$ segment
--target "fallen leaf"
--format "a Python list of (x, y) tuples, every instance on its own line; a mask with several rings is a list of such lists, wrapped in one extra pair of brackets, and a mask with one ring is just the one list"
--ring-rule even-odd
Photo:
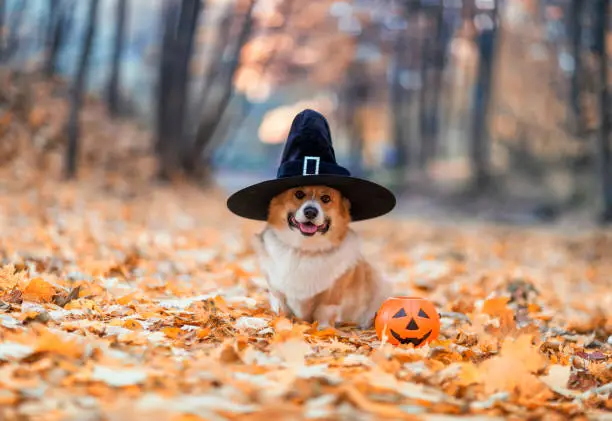
[(53, 298), (53, 302), (59, 306), (64, 307), (69, 303), (79, 297), (80, 290), (81, 286), (77, 286), (76, 288), (71, 289), (69, 293), (66, 295), (55, 295)]
[(95, 381), (99, 381), (113, 387), (123, 387), (141, 384), (145, 382), (148, 376), (146, 371), (137, 369), (130, 369), (122, 367), (108, 367), (100, 365), (96, 365), (91, 376), (91, 380)]
[(296, 339), (291, 339), (287, 341), (274, 344), (271, 350), (271, 354), (279, 357), (290, 366), (295, 367), (300, 367), (305, 365), (305, 357), (311, 352), (311, 348), (307, 343), (302, 340)]
[(25, 281), (25, 274), (22, 272), (18, 272), (13, 264), (8, 264), (0, 267), (0, 291), (7, 291), (11, 290), (17, 286)]
[(127, 329), (128, 329), (136, 331), (140, 331), (144, 330), (142, 324), (136, 320), (132, 319), (127, 319), (129, 320), (124, 320), (121, 325)]
[(33, 278), (27, 285), (24, 290), (23, 294), (23, 298), (25, 301), (29, 301), (47, 303), (52, 302), (53, 297), (56, 293), (55, 288), (50, 284), (41, 278)]
[(493, 393), (503, 391), (511, 392), (518, 391), (523, 395), (529, 395), (533, 396), (542, 392), (543, 384), (532, 374), (544, 366), (545, 361), (536, 347), (531, 344), (531, 337), (527, 335), (522, 335), (515, 339), (508, 338), (503, 343), (500, 354), (483, 362), (479, 367), (483, 382), (487, 393)]
[(549, 387), (553, 391), (567, 397), (576, 395), (577, 393), (567, 388), (571, 373), (570, 366), (553, 365), (549, 367), (547, 375), (538, 378)]
[(36, 351), (30, 346), (26, 345), (7, 341), (7, 342), (0, 343), (0, 360), (5, 361), (16, 361), (21, 360), (33, 354)]
[(395, 419), (418, 420), (419, 418), (411, 415), (404, 412), (396, 406), (388, 404), (384, 404), (372, 401), (368, 399), (354, 387), (350, 386), (343, 388), (343, 396), (350, 402), (358, 408), (377, 416), (382, 417)]
[(255, 317), (248, 317), (244, 316), (235, 321), (235, 325), (236, 329), (241, 330), (245, 330), (249, 329), (258, 330), (262, 329), (268, 326), (268, 322), (266, 319)]
[(172, 327), (167, 327), (161, 330), (168, 338), (174, 339), (178, 338), (181, 333), (183, 332), (180, 328)]
[(45, 352), (73, 358), (79, 358), (83, 353), (83, 346), (75, 340), (66, 339), (46, 329), (42, 329), (38, 338), (36, 348), (36, 352)]

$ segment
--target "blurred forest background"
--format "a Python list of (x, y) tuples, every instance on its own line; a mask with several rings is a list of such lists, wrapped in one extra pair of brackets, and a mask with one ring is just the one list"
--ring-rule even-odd
[(102, 176), (109, 188), (123, 190), (135, 180), (192, 180), (204, 186), (217, 182), (230, 189), (275, 175), (280, 152), (294, 114), (309, 106), (329, 116), (338, 157), (357, 176), (368, 177), (388, 186), (411, 203), (424, 196), (475, 212), (481, 207), (496, 207), (501, 213), (520, 208), (525, 220), (551, 221), (564, 214), (583, 213), (592, 221), (612, 222), (612, 176), (608, 79), (610, 22), (608, 0), (355, 0), (351, 1), (241, 0), (0, 0), (0, 160), (3, 166), (1, 189), (10, 189), (15, 180), (34, 182), (41, 177), (85, 178)]

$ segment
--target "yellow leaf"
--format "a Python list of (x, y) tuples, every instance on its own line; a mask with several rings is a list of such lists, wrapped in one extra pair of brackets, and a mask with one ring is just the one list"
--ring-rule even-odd
[(29, 282), (24, 291), (23, 295), (23, 299), (26, 301), (42, 302), (47, 303), (51, 302), (53, 297), (56, 293), (55, 288), (50, 284), (41, 278), (35, 278)]
[(13, 264), (9, 264), (4, 266), (0, 268), (0, 291), (5, 290), (10, 290), (17, 286), (24, 281), (25, 276), (25, 272), (16, 272), (16, 268)]
[(550, 389), (558, 393), (564, 394), (571, 393), (568, 389), (568, 382), (570, 378), (571, 372), (570, 366), (553, 365), (548, 368), (548, 374), (540, 377), (540, 380), (546, 384)]
[(535, 377), (533, 373), (544, 367), (545, 359), (539, 352), (538, 348), (531, 344), (531, 336), (523, 335), (514, 340), (509, 338), (504, 341), (500, 354), (483, 362), (480, 366), (480, 372), (487, 393), (494, 393), (500, 391), (512, 392), (517, 391), (523, 396), (533, 396), (541, 394), (545, 388), (544, 384)]
[(79, 300), (74, 300), (68, 303), (64, 308), (67, 310), (84, 309), (95, 310), (99, 310), (96, 304), (93, 300), (87, 299), (77, 299)]
[(478, 369), (474, 364), (470, 363), (466, 363), (461, 365), (461, 370), (458, 376), (457, 380), (457, 384), (461, 386), (467, 386), (475, 383), (479, 383), (481, 379), (480, 373)]

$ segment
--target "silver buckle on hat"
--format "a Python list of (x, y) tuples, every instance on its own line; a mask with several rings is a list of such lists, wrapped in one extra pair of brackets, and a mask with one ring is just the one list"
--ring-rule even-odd
[[(305, 156), (303, 162), (303, 174), (304, 176), (309, 175), (317, 175), (319, 174), (319, 170), (320, 158), (318, 157), (309, 156)], [(313, 174), (309, 174), (308, 171), (308, 161), (314, 161), (315, 163), (315, 171)]]

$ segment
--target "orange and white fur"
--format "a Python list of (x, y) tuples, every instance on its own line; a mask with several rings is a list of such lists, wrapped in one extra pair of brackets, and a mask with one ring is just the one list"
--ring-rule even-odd
[(381, 277), (361, 254), (359, 236), (349, 228), (350, 218), (350, 203), (337, 190), (323, 186), (311, 186), (287, 190), (274, 198), (270, 203), (268, 220), (265, 229), (255, 237), (254, 246), (269, 287), (271, 308), (278, 314), (290, 316), (309, 322), (318, 322), (319, 326), (333, 326), (337, 323), (353, 323), (362, 328), (371, 327), (376, 311), (391, 292), (391, 285)]

